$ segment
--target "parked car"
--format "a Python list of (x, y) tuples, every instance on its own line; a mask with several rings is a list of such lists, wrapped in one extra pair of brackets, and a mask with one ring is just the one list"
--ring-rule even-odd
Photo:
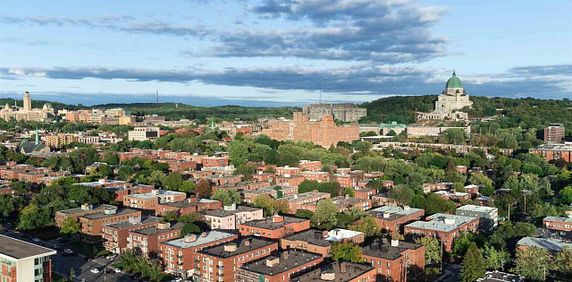
[(98, 274), (100, 272), (99, 269), (95, 268), (94, 268), (90, 270), (91, 273)]

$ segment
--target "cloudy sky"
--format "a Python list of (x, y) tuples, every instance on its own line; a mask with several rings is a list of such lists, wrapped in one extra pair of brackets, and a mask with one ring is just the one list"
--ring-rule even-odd
[(0, 97), (18, 97), (27, 89), (36, 97), (73, 103), (152, 102), (155, 91), (159, 91), (162, 101), (177, 101), (200, 105), (241, 104), (246, 105), (297, 105), (319, 101), (334, 102), (363, 102), (390, 95), (421, 95), (438, 93), (454, 69), (470, 94), (485, 96), (558, 98), (572, 97), (572, 1), (482, 0), (478, 1), (350, 0), (271, 0), (267, 1), (229, 0), (182, 0), (64, 1), (0, 0)]

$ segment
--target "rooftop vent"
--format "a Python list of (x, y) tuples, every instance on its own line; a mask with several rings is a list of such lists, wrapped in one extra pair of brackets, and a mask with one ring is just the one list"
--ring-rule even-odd
[(185, 236), (183, 240), (185, 243), (189, 243), (194, 242), (197, 240), (197, 235), (195, 234), (189, 234)]
[(117, 212), (117, 208), (107, 208), (104, 210), (104, 214), (108, 215), (115, 214)]
[(275, 214), (272, 218), (273, 223), (280, 223), (284, 221), (284, 217), (282, 216), (276, 215)]
[(444, 221), (445, 224), (450, 225), (454, 224), (455, 222), (456, 221), (452, 218), (445, 218)]
[(160, 222), (162, 223), (158, 223), (157, 228), (160, 229), (169, 229), (170, 227), (170, 223), (168, 222)]
[(81, 207), (82, 210), (92, 210), (92, 208), (93, 208), (91, 204), (82, 204)]
[(336, 275), (334, 271), (332, 270), (326, 270), (321, 272), (320, 277), (321, 280), (330, 281), (334, 281), (336, 279)]
[(235, 243), (231, 243), (224, 246), (224, 251), (229, 252), (235, 252), (237, 249), (237, 244)]
[(391, 214), (390, 212), (384, 212), (383, 214), (383, 218), (390, 218)]
[(266, 266), (269, 267), (273, 267), (278, 264), (279, 264), (280, 260), (279, 258), (274, 256), (271, 256), (266, 259)]

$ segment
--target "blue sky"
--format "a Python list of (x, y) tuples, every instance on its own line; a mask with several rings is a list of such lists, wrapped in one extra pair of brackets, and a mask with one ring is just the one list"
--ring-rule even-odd
[(73, 103), (152, 102), (154, 91), (159, 90), (162, 101), (174, 101), (200, 105), (240, 104), (245, 105), (298, 105), (318, 101), (322, 89), (322, 99), (331, 102), (363, 102), (390, 95), (421, 95), (438, 93), (454, 69), (471, 95), (518, 97), (563, 98), (572, 97), (572, 1), (487, 1), (327, 0), (236, 1), (214, 0), (148, 1), (135, 0), (113, 1), (0, 1), (0, 97), (19, 97), (24, 90), (29, 90), (34, 97)]

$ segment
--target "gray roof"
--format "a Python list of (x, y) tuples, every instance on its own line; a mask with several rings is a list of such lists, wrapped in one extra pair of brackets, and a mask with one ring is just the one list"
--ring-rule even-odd
[[(243, 237), (234, 241), (211, 247), (201, 250), (200, 253), (222, 258), (226, 258), (238, 255), (265, 247), (273, 244), (277, 244), (277, 242), (272, 240), (260, 237), (254, 237), (251, 236), (247, 237)], [(232, 252), (225, 251), (223, 246), (230, 244), (233, 243), (237, 245), (237, 250)]]
[(329, 241), (325, 240), (324, 236), (323, 231), (315, 229), (311, 229), (300, 232), (287, 236), (284, 238), (285, 240), (300, 241), (305, 241), (313, 245), (322, 246), (326, 247), (331, 245), (332, 243)]
[(163, 242), (163, 244), (177, 247), (182, 248), (189, 248), (202, 245), (207, 244), (214, 242), (234, 236), (235, 234), (217, 231), (213, 229), (213, 231), (202, 233), (204, 234), (196, 235), (196, 240), (192, 241), (185, 241), (185, 238), (182, 238)]
[[(365, 273), (374, 269), (371, 265), (367, 264), (363, 264), (347, 262), (332, 262), (330, 263), (321, 265), (301, 274), (296, 275), (290, 279), (293, 282), (300, 282), (323, 281), (320, 276), (324, 272), (331, 272), (335, 273), (335, 279), (330, 281), (337, 282), (342, 282), (349, 281)], [(345, 272), (341, 272), (341, 265), (344, 264), (346, 268)]]
[(138, 212), (139, 214), (142, 213), (138, 210), (127, 208), (119, 210), (115, 213), (111, 214), (106, 214), (106, 213), (102, 211), (97, 213), (85, 215), (84, 215), (80, 217), (91, 219), (97, 219), (109, 217), (113, 217), (115, 216), (129, 214)]
[(0, 254), (5, 255), (11, 257), (15, 259), (22, 259), (30, 257), (42, 256), (55, 255), (57, 251), (34, 244), (3, 235), (0, 235)]
[(106, 226), (109, 227), (119, 229), (129, 228), (129, 227), (146, 224), (153, 223), (157, 223), (162, 221), (162, 218), (158, 217), (154, 217), (152, 216), (145, 219), (140, 222), (136, 223), (132, 223), (128, 221), (121, 222), (113, 224)]
[(185, 223), (179, 222), (166, 229), (162, 229), (157, 227), (150, 227), (131, 231), (132, 233), (136, 233), (144, 235), (151, 235), (164, 233), (183, 228), (184, 224)]
[(362, 254), (368, 256), (392, 260), (396, 259), (402, 256), (401, 253), (407, 250), (412, 250), (421, 247), (421, 245), (404, 241), (399, 241), (397, 246), (391, 246), (389, 242), (382, 242), (378, 240), (362, 247)]
[[(273, 276), (293, 269), (300, 266), (310, 262), (315, 261), (323, 257), (318, 254), (297, 250), (284, 250), (284, 251), (268, 257), (252, 262), (242, 265), (241, 268), (246, 270), (260, 274)], [(274, 259), (278, 257), (278, 263), (271, 267), (267, 266), (266, 263), (268, 259)]]
[(514, 274), (497, 271), (488, 271), (483, 278), (481, 278), (477, 279), (477, 282), (519, 282), (524, 281), (524, 278), (518, 275)]
[(544, 222), (545, 221), (563, 222), (572, 223), (572, 218), (568, 217), (549, 216), (548, 216), (544, 218)]
[[(475, 217), (471, 217), (438, 213), (433, 215), (425, 218), (430, 221), (417, 221), (406, 225), (405, 227), (410, 227), (431, 230), (446, 232), (449, 232), (458, 228), (464, 224), (476, 219)], [(451, 220), (450, 224), (445, 223), (445, 220)]]
[(489, 213), (494, 211), (498, 211), (498, 209), (494, 207), (481, 206), (475, 205), (465, 205), (458, 208), (457, 207), (457, 211), (467, 211), (483, 213)]
[(254, 211), (261, 210), (260, 208), (256, 208), (245, 206), (237, 206), (235, 210), (226, 210), (222, 209), (214, 210), (207, 210), (203, 211), (204, 214), (209, 216), (220, 217), (228, 217), (240, 212), (250, 212)]
[(283, 221), (281, 222), (274, 222), (272, 217), (267, 218), (259, 220), (247, 221), (249, 222), (241, 223), (244, 225), (256, 227), (273, 230), (276, 229), (281, 228), (287, 224), (293, 223), (297, 223), (305, 221), (309, 220), (308, 219), (300, 218), (295, 217), (283, 216)]
[(90, 211), (95, 213), (96, 212), (100, 211), (101, 212), (105, 210), (106, 209), (117, 209), (117, 207), (112, 205), (104, 204), (103, 204), (99, 206), (91, 209), (92, 210), (85, 210), (80, 207), (67, 209), (58, 211), (59, 212), (67, 214), (73, 214), (77, 213)]
[(373, 216), (380, 218), (384, 218), (384, 214), (388, 214), (387, 220), (391, 220), (403, 217), (417, 212), (422, 211), (422, 209), (408, 207), (390, 206), (381, 206), (383, 207), (376, 208), (368, 211), (367, 213)]
[(532, 247), (536, 247), (545, 249), (549, 251), (557, 252), (561, 251), (564, 247), (572, 248), (572, 243), (565, 242), (561, 240), (557, 239), (547, 238), (525, 237), (518, 241), (517, 245)]

